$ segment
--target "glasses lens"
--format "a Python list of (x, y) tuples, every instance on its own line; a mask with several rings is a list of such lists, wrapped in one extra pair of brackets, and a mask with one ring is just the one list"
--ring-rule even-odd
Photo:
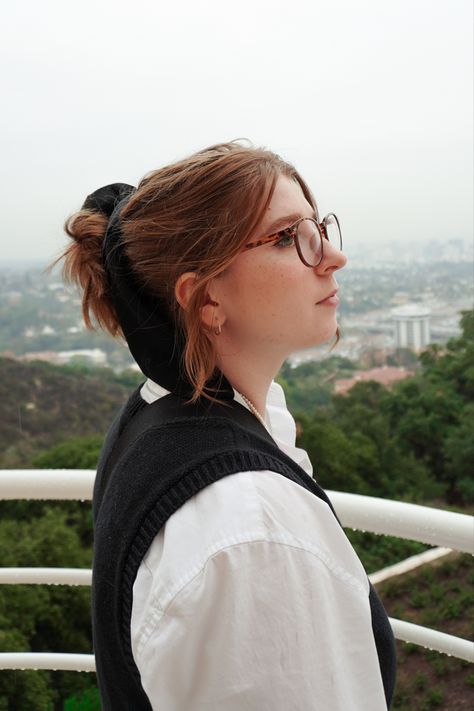
[(321, 238), (317, 227), (313, 220), (306, 218), (301, 221), (298, 226), (297, 233), (298, 242), (302, 257), (308, 266), (316, 266), (321, 260)]
[(328, 239), (332, 246), (339, 250), (343, 249), (342, 248), (342, 239), (339, 226), (338, 221), (336, 217), (332, 212), (324, 218), (323, 222), (325, 226)]

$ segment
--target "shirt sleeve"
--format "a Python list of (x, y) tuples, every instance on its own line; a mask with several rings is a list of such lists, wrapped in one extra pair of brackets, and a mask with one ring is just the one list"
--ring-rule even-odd
[(371, 627), (370, 607), (367, 595), (343, 570), (329, 564), (314, 552), (289, 540), (253, 540), (236, 542), (216, 551), (172, 599), (164, 610), (157, 610), (154, 625), (140, 651), (137, 661), (143, 686), (155, 711), (310, 711), (383, 711), (386, 706), (379, 664)]

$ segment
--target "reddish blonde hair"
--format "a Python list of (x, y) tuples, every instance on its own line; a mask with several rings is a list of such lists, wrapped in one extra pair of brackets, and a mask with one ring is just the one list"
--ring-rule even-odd
[[(200, 311), (205, 302), (209, 282), (226, 269), (255, 231), (262, 219), (280, 175), (288, 176), (299, 183), (307, 200), (316, 209), (315, 201), (308, 187), (294, 167), (269, 150), (243, 145), (235, 141), (212, 146), (175, 163), (152, 172), (143, 179), (121, 212), (121, 227), (126, 254), (134, 272), (148, 292), (163, 300), (176, 327), (184, 332), (186, 345), (182, 358), (186, 374), (194, 390), (193, 400), (205, 394), (204, 388), (216, 369), (216, 355), (212, 340), (201, 322)], [(102, 246), (108, 219), (98, 212), (82, 210), (66, 220), (65, 231), (73, 240), (56, 261), (64, 259), (63, 274), (66, 280), (77, 284), (83, 289), (82, 304), (83, 317), (87, 327), (92, 328), (91, 312), (99, 325), (113, 336), (121, 335), (120, 325), (108, 291), (102, 259)], [(185, 311), (176, 301), (174, 289), (177, 278), (185, 272), (197, 272), (197, 278), (191, 299)]]

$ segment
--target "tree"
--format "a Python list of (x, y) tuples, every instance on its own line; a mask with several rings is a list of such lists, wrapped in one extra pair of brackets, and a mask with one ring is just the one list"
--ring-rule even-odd
[[(92, 560), (92, 518), (90, 502), (7, 501), (2, 503), (3, 516), (0, 526), (1, 567), (69, 567), (90, 568)], [(31, 585), (0, 586), (0, 616), (2, 632), (2, 649), (13, 651), (45, 651), (91, 653), (92, 643), (90, 620), (90, 590), (86, 587)], [(73, 693), (79, 694), (86, 690), (95, 695), (96, 679), (94, 674), (63, 672), (27, 672), (11, 671), (0, 675), (0, 707), (13, 711), (49, 711), (53, 708), (62, 711), (64, 701)], [(48, 450), (33, 460), (32, 466), (42, 468), (95, 468), (101, 445), (101, 437), (88, 437), (69, 440)], [(91, 709), (99, 706), (88, 705)]]
[(372, 468), (374, 466), (373, 451), (370, 447), (370, 443), (364, 442), (355, 443), (342, 431), (326, 417), (322, 416), (316, 419), (310, 419), (298, 418), (300, 433), (297, 444), (306, 450), (314, 468), (314, 477), (322, 487), (360, 493), (368, 493), (368, 488), (360, 474), (360, 469)]
[(458, 338), (450, 339), (444, 348), (437, 344), (430, 345), (426, 351), (420, 355), (420, 359), (425, 377), (433, 382), (449, 382), (465, 402), (472, 402), (474, 398), (474, 310), (462, 312), (461, 321), (462, 335)]
[(34, 468), (45, 469), (60, 469), (64, 468), (79, 469), (96, 469), (102, 444), (103, 438), (99, 436), (71, 438), (49, 449), (33, 458), (32, 465)]
[(449, 430), (443, 442), (443, 455), (445, 463), (445, 478), (452, 493), (458, 492), (461, 499), (469, 503), (474, 503), (474, 480), (472, 474), (474, 466), (474, 440), (473, 436), (474, 422), (474, 404), (472, 403), (464, 408), (459, 426)]
[[(45, 651), (91, 653), (92, 647), (90, 619), (90, 590), (86, 587), (72, 587), (37, 585), (2, 585), (0, 589), (0, 614), (2, 634), (2, 648), (7, 651)], [(82, 547), (78, 533), (68, 523), (64, 513), (56, 511), (52, 507), (46, 509), (42, 516), (21, 521), (9, 519), (0, 522), (1, 567), (74, 567), (89, 568), (91, 564), (91, 551)], [(71, 674), (58, 672), (8, 672), (0, 675), (0, 706), (12, 711), (39, 711), (55, 709), (62, 709), (63, 700), (71, 694), (94, 686), (96, 677), (92, 674)]]

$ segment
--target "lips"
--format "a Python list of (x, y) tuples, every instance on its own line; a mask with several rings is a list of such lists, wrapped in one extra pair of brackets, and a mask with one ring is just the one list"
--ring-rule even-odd
[(317, 304), (321, 304), (336, 305), (339, 303), (339, 299), (337, 296), (337, 289), (336, 289), (331, 292), (323, 299), (317, 302)]

